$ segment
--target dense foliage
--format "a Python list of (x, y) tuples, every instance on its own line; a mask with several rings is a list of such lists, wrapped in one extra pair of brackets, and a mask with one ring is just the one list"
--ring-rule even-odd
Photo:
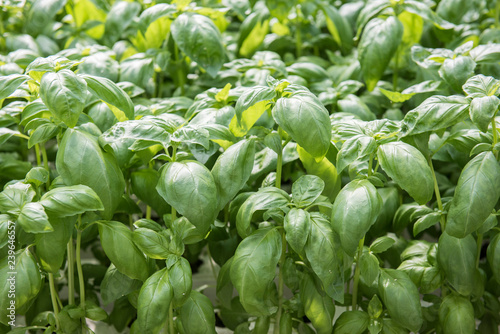
[[(270, 0), (130, 1), (110, 0), (4, 0), (0, 14), (0, 333), (89, 333), (97, 321), (131, 333), (213, 333), (222, 326), (236, 333), (475, 333), (498, 333), (500, 318), (500, 228), (498, 224), (500, 188), (499, 142), (500, 70), (500, 0), (398, 0), (342, 1)], [(209, 262), (216, 277), (216, 298), (209, 299), (191, 279), (202, 261)]]

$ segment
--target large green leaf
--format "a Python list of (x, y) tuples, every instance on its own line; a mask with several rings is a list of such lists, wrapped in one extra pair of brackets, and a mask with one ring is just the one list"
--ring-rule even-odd
[(58, 187), (51, 190), (44, 194), (40, 200), (41, 205), (54, 216), (61, 217), (71, 216), (81, 214), (88, 211), (95, 211), (104, 209), (103, 205), (99, 197), (90, 187), (81, 184), (78, 185), (62, 187)]
[(168, 318), (169, 307), (173, 297), (173, 290), (169, 280), (169, 274), (167, 268), (163, 268), (148, 278), (140, 290), (137, 302), (137, 329), (142, 333), (158, 334), (165, 325)]
[(455, 192), (451, 206), (448, 212), (448, 220), (446, 226), (446, 232), (450, 235), (455, 237), (462, 238), (473, 232), (482, 225), (489, 216), (496, 205), (500, 196), (500, 167), (492, 152), (487, 151), (478, 155), (467, 164), (462, 171)]
[(347, 254), (354, 256), (359, 242), (365, 235), (375, 222), (382, 207), (382, 201), (375, 187), (368, 180), (354, 180), (345, 186), (338, 195), (334, 203), (332, 211), (332, 225), (335, 232), (339, 235), (342, 247)]
[(137, 247), (149, 257), (155, 259), (165, 259), (171, 254), (169, 250), (169, 240), (162, 234), (150, 229), (146, 228), (136, 228), (132, 234), (132, 238)]
[(271, 290), (269, 291), (275, 277), (276, 269), (282, 250), (282, 244), (280, 234), (276, 228), (267, 228), (258, 230), (243, 240), (239, 245), (233, 258), (230, 270), (230, 278), (239, 294), (240, 302), (248, 313), (255, 316), (268, 316), (276, 312), (277, 308), (270, 299)]
[(218, 214), (217, 205), (217, 188), (213, 177), (209, 170), (199, 162), (193, 161), (181, 161), (167, 164), (163, 169), (156, 189), (165, 200), (168, 203), (184, 216), (204, 235), (207, 233)]
[(378, 286), (379, 293), (384, 303), (391, 318), (407, 329), (414, 332), (418, 332), (423, 323), (422, 310), (420, 303), (420, 297), (417, 288), (405, 272), (392, 269), (382, 269), (380, 275)]
[(491, 271), (492, 269), (493, 276), (496, 281), (496, 282), (500, 284), (500, 233), (491, 239), (491, 240), (487, 250), (487, 258), (490, 265)]
[(251, 234), (253, 229), (251, 225), (252, 216), (256, 211), (282, 207), (289, 203), (289, 195), (284, 191), (274, 187), (266, 187), (261, 189), (257, 192), (249, 196), (241, 206), (238, 211), (236, 219), (236, 225), (238, 233), (242, 238), (244, 238)]
[(475, 279), (475, 267), (477, 252), (475, 239), (470, 234), (463, 238), (456, 238), (444, 232), (439, 239), (438, 245), (437, 260), (447, 279), (453, 288), (462, 295), (467, 296), (471, 294), (476, 284)]
[(42, 268), (46, 271), (52, 273), (57, 273), (60, 269), (64, 260), (68, 242), (73, 232), (76, 220), (76, 216), (70, 217), (62, 217), (52, 216), (49, 212), (49, 219), (50, 223), (53, 228), (53, 231), (48, 233), (38, 234), (35, 237), (36, 253)]
[(286, 239), (291, 248), (298, 254), (303, 254), (303, 249), (308, 239), (311, 227), (311, 220), (310, 216), (308, 212), (302, 209), (292, 208), (285, 217), (284, 222), (284, 227), (286, 234)]
[(255, 145), (254, 140), (244, 140), (229, 147), (224, 153), (220, 155), (211, 171), (217, 188), (218, 196), (218, 211), (222, 210), (236, 195), (245, 185), (249, 178), (250, 177), (253, 166), (255, 151)]
[(173, 299), (174, 307), (178, 307), (181, 306), (189, 299), (192, 287), (192, 275), (191, 266), (187, 259), (183, 257), (179, 257), (179, 258), (169, 269), (169, 276), (173, 291)]
[(424, 204), (430, 200), (433, 196), (434, 186), (432, 172), (425, 158), (420, 151), (412, 146), (402, 142), (391, 142), (380, 146), (377, 152), (378, 160), (384, 170), (401, 188), (405, 190), (420, 204)]
[(0, 100), (4, 99), (13, 93), (14, 93), (17, 88), (27, 80), (31, 78), (30, 77), (26, 75), (18, 74), (10, 74), (12, 75), (2, 76), (0, 78)]
[(456, 294), (449, 294), (443, 300), (439, 308), (439, 321), (443, 330), (443, 334), (466, 334), (475, 332), (476, 325), (473, 306), (469, 299)]
[(327, 218), (319, 213), (310, 213), (311, 226), (308, 238), (304, 248), (306, 257), (310, 264), (313, 271), (320, 279), (327, 294), (331, 297), (342, 302), (344, 294), (343, 261), (343, 252), (340, 246), (338, 238), (334, 233)]
[(225, 61), (226, 56), (220, 32), (213, 22), (208, 18), (202, 15), (187, 13), (183, 13), (176, 18), (172, 24), (171, 29), (172, 36), (179, 47), (187, 56), (198, 63), (201, 67), (205, 69), (210, 76), (215, 77), (217, 73)]
[(497, 95), (498, 91), (500, 87), (500, 81), (490, 76), (485, 76), (480, 74), (472, 77), (468, 79), (466, 83), (462, 87), (464, 92), (470, 97), (474, 98), (481, 97), (492, 96)]
[(470, 105), (470, 109), (469, 111), (471, 120), (481, 131), (486, 132), (488, 131), (488, 127), (491, 122), (493, 118), (497, 113), (498, 109), (500, 105), (500, 99), (495, 96), (486, 96), (482, 97), (478, 97), (473, 99)]
[(43, 206), (38, 202), (31, 202), (24, 205), (18, 217), (18, 223), (22, 226), (23, 230), (29, 233), (47, 233), (53, 231), (53, 228), (50, 223), (47, 215), (45, 211)]
[(474, 75), (474, 70), (477, 64), (468, 56), (459, 56), (453, 59), (446, 59), (440, 69), (439, 74), (456, 92), (461, 93), (462, 91), (462, 85), (466, 82), (468, 78)]
[(292, 186), (292, 195), (293, 201), (297, 206), (302, 208), (306, 207), (310, 205), (320, 196), (323, 191), (325, 187), (325, 183), (320, 177), (313, 175), (304, 175), (295, 181)]
[(110, 219), (118, 205), (125, 188), (125, 183), (122, 172), (119, 168), (115, 158), (112, 154), (104, 152), (99, 146), (96, 139), (84, 131), (68, 129), (65, 134), (59, 146), (56, 159), (56, 168), (66, 185), (85, 185), (91, 188), (99, 197), (104, 207), (102, 215), (105, 219)]
[(160, 177), (160, 173), (153, 169), (142, 169), (131, 173), (130, 180), (133, 193), (143, 202), (150, 206), (160, 215), (167, 213), (169, 206), (165, 201), (160, 195), (156, 189), (153, 191), (158, 183)]
[(353, 310), (355, 311), (347, 311), (342, 313), (336, 321), (334, 328), (334, 333), (339, 334), (362, 334), (367, 328), (369, 323), (370, 317), (366, 312)]
[(402, 123), (402, 131), (405, 136), (418, 134), (430, 131), (435, 131), (452, 126), (466, 118), (469, 107), (469, 101), (462, 96), (455, 95), (449, 96), (444, 96), (436, 95), (427, 99), (416, 108), (407, 113)]
[(189, 297), (180, 310), (180, 317), (185, 333), (200, 334), (215, 334), (215, 316), (212, 304), (209, 298), (197, 291), (191, 291)]
[(48, 107), (53, 116), (65, 123), (68, 127), (73, 128), (77, 123), (78, 119), (84, 108), (87, 95), (87, 86), (86, 82), (71, 71), (65, 69), (56, 73), (52, 72), (48, 72), (43, 75), (40, 85), (40, 96), (45, 105)]
[(331, 334), (333, 326), (333, 319), (335, 312), (335, 307), (332, 299), (327, 296), (321, 294), (316, 287), (313, 279), (309, 274), (305, 273), (302, 277), (300, 283), (300, 297), (304, 310), (305, 314), (312, 323), (318, 334)]
[(399, 45), (403, 35), (403, 25), (395, 16), (390, 16), (386, 19), (376, 18), (368, 22), (365, 28), (358, 46), (358, 58), (360, 62), (363, 75), (368, 90), (372, 91), (383, 75), (385, 70), (396, 51)]
[(272, 110), (272, 114), (276, 122), (284, 130), (291, 136), (293, 140), (303, 148), (319, 162), (326, 154), (330, 146), (331, 134), (331, 126), (328, 112), (316, 96), (308, 91), (299, 89), (287, 97), (279, 98)]
[(353, 35), (352, 30), (348, 22), (345, 17), (341, 15), (339, 11), (334, 6), (329, 4), (323, 3), (321, 7), (325, 15), (326, 23), (328, 29), (334, 40), (343, 52), (348, 52), (352, 49), (353, 43)]
[(85, 79), (88, 88), (90, 92), (108, 105), (116, 117), (119, 121), (130, 120), (134, 120), (134, 106), (128, 94), (126, 94), (124, 90), (107, 78), (87, 75), (82, 75), (83, 79)]
[(145, 256), (137, 247), (133, 241), (132, 231), (123, 224), (116, 221), (99, 221), (99, 225), (98, 225), (102, 248), (111, 261), (119, 271), (131, 278), (144, 281), (148, 278), (149, 267)]
[(100, 290), (103, 304), (107, 305), (113, 302), (121, 297), (126, 295), (141, 288), (142, 282), (131, 278), (118, 271), (112, 263), (107, 270), (105, 275), (100, 285)]
[[(16, 320), (7, 317), (12, 313), (9, 307), (13, 308), (15, 317), (16, 311), (29, 304), (38, 294), (42, 287), (42, 276), (34, 257), (28, 248), (16, 252), (14, 263), (12, 257), (5, 256), (0, 261), (0, 279), (3, 283), (0, 289), (0, 322), (6, 325), (9, 321)], [(15, 304), (11, 305), (13, 301)]]

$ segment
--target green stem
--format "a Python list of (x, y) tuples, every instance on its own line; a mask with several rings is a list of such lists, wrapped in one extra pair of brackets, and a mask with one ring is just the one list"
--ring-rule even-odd
[[(498, 142), (498, 131), (497, 131), (495, 118), (493, 118), (492, 123), (493, 141), (493, 146), (495, 146)], [(495, 156), (498, 160), (498, 152), (495, 152)]]
[(278, 155), (276, 173), (276, 182), (275, 184), (276, 188), (281, 188), (282, 167), (282, 158), (283, 156), (281, 152)]
[[(429, 166), (430, 166), (433, 178), (435, 194), (436, 196), (436, 200), (440, 211), (443, 211), (443, 206), (440, 193), (436, 176), (434, 168), (432, 163), (432, 159), (430, 156), (428, 159)], [(446, 223), (444, 215), (441, 215), (440, 224), (442, 233), (443, 232), (444, 232), (446, 225)]]
[(49, 279), (49, 285), (52, 303), (56, 320), (56, 328), (59, 329), (60, 327), (58, 316), (59, 314), (59, 309), (57, 301), (57, 292), (55, 288), (53, 273), (49, 273), (48, 275)]
[(174, 321), (173, 309), (172, 302), (169, 307), (169, 326), (170, 334), (175, 334)]
[(368, 175), (368, 176), (372, 176), (373, 172), (373, 153), (371, 153), (369, 158)]
[[(82, 232), (79, 228), (77, 231), (76, 252), (76, 261), (79, 280), (80, 294), (80, 305), (85, 311), (85, 289), (84, 280), (81, 262), (81, 236)], [(79, 220), (81, 220), (81, 218), (79, 215)]]
[(281, 256), (279, 262), (278, 290), (278, 310), (276, 316), (276, 320), (274, 328), (274, 333), (277, 334), (279, 333), (280, 321), (283, 309), (283, 304), (284, 300), (283, 296), (284, 288), (284, 277), (283, 270), (286, 258), (286, 242), (285, 233), (284, 229), (280, 229), (281, 236), (282, 242), (282, 247)]
[(40, 148), (39, 144), (35, 144), (35, 150), (37, 165), (38, 166), (40, 167), (42, 164), (40, 153)]
[(147, 204), (146, 211), (146, 219), (151, 219), (151, 212), (152, 210), (150, 206), (148, 205)]
[(360, 241), (358, 245), (358, 250), (356, 260), (356, 265), (354, 279), (353, 286), (352, 305), (352, 309), (353, 311), (357, 309), (357, 300), (358, 288), (360, 272), (360, 267), (359, 263), (363, 250), (364, 243), (365, 237), (363, 237)]
[(175, 61), (177, 65), (177, 74), (179, 85), (181, 89), (181, 95), (184, 96), (185, 94), (185, 89), (184, 85), (185, 81), (184, 75), (182, 71), (182, 67), (181, 64), (184, 60), (185, 59), (180, 60), (179, 54), (179, 50), (177, 45), (174, 41), (174, 53)]
[(67, 245), (68, 269), (68, 299), (69, 305), (75, 305), (74, 290), (75, 292), (74, 283), (74, 265), (75, 257), (74, 259), (73, 237), (71, 236), (69, 241)]
[(476, 264), (476, 268), (479, 268), (480, 256), (482, 245), (483, 238), (483, 234), (482, 233), (478, 233), (477, 236), (477, 251)]
[(49, 189), (50, 185), (50, 170), (49, 168), (47, 155), (46, 151), (45, 144), (42, 144), (41, 146), (41, 150), (43, 161), (44, 168), (49, 172), (49, 175), (46, 184), (47, 190)]

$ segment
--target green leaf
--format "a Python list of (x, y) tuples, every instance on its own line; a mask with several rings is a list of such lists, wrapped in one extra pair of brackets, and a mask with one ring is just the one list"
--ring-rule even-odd
[(353, 45), (353, 38), (352, 29), (349, 24), (345, 17), (333, 6), (325, 3), (321, 4), (321, 8), (325, 16), (326, 22), (327, 27), (334, 40), (337, 44), (343, 51), (347, 53), (352, 49)]
[(38, 187), (42, 184), (46, 183), (49, 179), (49, 173), (45, 168), (41, 167), (34, 167), (27, 173), (25, 179), (24, 183), (31, 183)]
[(0, 194), (0, 212), (7, 213), (15, 215), (19, 215), (24, 205), (32, 200), (36, 194), (35, 190), (34, 190), (30, 184), (19, 183), (17, 183), (6, 186)]
[(435, 131), (453, 126), (466, 118), (469, 105), (469, 101), (463, 97), (458, 95), (446, 96), (435, 95), (427, 99), (416, 108), (407, 113), (402, 123), (402, 131), (405, 136), (413, 135), (430, 131)]
[(90, 187), (100, 198), (104, 208), (102, 215), (105, 219), (111, 218), (113, 213), (118, 205), (125, 188), (125, 183), (122, 172), (119, 168), (115, 158), (112, 154), (104, 152), (99, 146), (96, 139), (87, 133), (82, 131), (68, 129), (64, 135), (58, 150), (56, 160), (56, 168), (66, 185), (84, 185)]
[(366, 284), (370, 286), (377, 283), (377, 279), (379, 275), (380, 269), (380, 265), (378, 260), (376, 256), (371, 252), (364, 249), (359, 260), (359, 264), (361, 277)]
[(36, 252), (40, 264), (43, 269), (44, 270), (51, 273), (57, 273), (62, 266), (64, 260), (68, 242), (73, 233), (74, 227), (76, 220), (76, 216), (70, 217), (56, 217), (49, 214), (49, 221), (53, 229), (52, 232), (40, 234), (36, 234), (35, 238)]
[(461, 93), (462, 91), (462, 86), (470, 77), (474, 75), (474, 70), (477, 64), (468, 56), (459, 56), (453, 59), (446, 59), (440, 69), (439, 74), (456, 92)]
[(306, 257), (310, 264), (313, 271), (320, 279), (327, 294), (331, 297), (339, 301), (343, 302), (344, 290), (343, 263), (343, 253), (339, 243), (338, 237), (334, 233), (327, 218), (319, 213), (310, 213), (311, 226), (308, 238), (304, 248)]
[(141, 10), (141, 7), (139, 3), (123, 1), (119, 1), (114, 3), (107, 15), (105, 25), (105, 33), (104, 38), (108, 40), (111, 44), (117, 41), (125, 30), (132, 22), (133, 20)]
[(325, 156), (321, 161), (317, 162), (315, 158), (310, 154), (306, 150), (299, 146), (297, 146), (299, 157), (307, 172), (309, 174), (315, 175), (321, 178), (325, 183), (325, 187), (322, 194), (328, 197), (332, 201), (334, 200), (340, 190), (341, 183), (341, 179), (334, 164), (329, 160)]
[(436, 13), (441, 17), (448, 21), (453, 23), (458, 24), (462, 23), (463, 16), (471, 9), (472, 3), (466, 0), (442, 0), (436, 9)]
[(276, 96), (276, 92), (272, 88), (265, 86), (256, 86), (245, 91), (238, 99), (235, 106), (235, 115), (229, 124), (229, 128), (234, 135), (238, 137), (244, 136), (252, 127), (255, 123), (269, 107), (269, 102)]
[(500, 197), (500, 167), (495, 157), (492, 152), (483, 152), (470, 161), (464, 168), (459, 178), (451, 206), (448, 212), (448, 221), (446, 225), (446, 232), (450, 235), (455, 237), (462, 238), (473, 232), (483, 224), (495, 207)]
[(136, 228), (132, 234), (132, 238), (137, 247), (149, 257), (155, 259), (165, 259), (171, 254), (169, 250), (169, 240), (162, 234), (152, 230), (145, 228)]
[(53, 231), (53, 227), (51, 225), (45, 212), (44, 208), (40, 202), (33, 202), (29, 203), (26, 203), (21, 210), (17, 221), (21, 226), (25, 232), (32, 233), (47, 233)]
[(82, 112), (85, 105), (87, 86), (86, 82), (69, 70), (62, 70), (56, 73), (52, 72), (48, 72), (43, 75), (40, 85), (40, 96), (45, 105), (48, 107), (53, 116), (65, 123), (68, 127), (72, 128), (76, 126), (79, 117)]
[(394, 16), (390, 16), (385, 20), (380, 18), (376, 18), (368, 22), (365, 28), (358, 46), (358, 50), (359, 54), (358, 58), (360, 62), (364, 80), (369, 91), (373, 91), (377, 83), (383, 75), (385, 70), (396, 51), (403, 35), (403, 26), (399, 20)]
[(243, 240), (238, 246), (231, 264), (230, 273), (230, 278), (239, 294), (240, 302), (248, 313), (255, 316), (268, 316), (276, 312), (277, 308), (270, 299), (270, 287), (274, 282), (277, 263), (278, 264), (282, 249), (280, 232), (274, 228), (267, 228), (258, 230)]
[(485, 76), (481, 74), (472, 77), (468, 79), (466, 83), (463, 86), (463, 90), (467, 95), (469, 97), (475, 98), (482, 97), (498, 95), (497, 94), (500, 87), (500, 81), (490, 76)]
[(367, 328), (369, 323), (370, 317), (366, 312), (360, 311), (344, 311), (339, 317), (336, 321), (334, 327), (334, 334), (362, 334)]
[(394, 245), (395, 241), (394, 239), (386, 236), (382, 236), (384, 237), (380, 237), (373, 241), (371, 245), (370, 246), (370, 251), (374, 253), (380, 253), (384, 252)]
[(385, 96), (393, 102), (400, 103), (404, 102), (410, 99), (415, 95), (423, 93), (427, 93), (436, 91), (440, 89), (442, 85), (442, 81), (427, 80), (429, 81), (424, 81), (420, 83), (416, 84), (405, 89), (401, 92), (394, 91), (390, 91), (382, 88), (378, 88)]
[(116, 221), (99, 221), (98, 227), (101, 240), (102, 248), (111, 261), (119, 271), (131, 278), (143, 281), (148, 277), (149, 269), (148, 263), (144, 255), (136, 246), (133, 241), (132, 231), (123, 224)]
[(130, 98), (123, 89), (107, 78), (87, 75), (82, 75), (83, 79), (86, 81), (89, 91), (95, 96), (107, 104), (108, 106), (119, 121), (132, 120), (134, 119), (134, 106)]
[(445, 232), (439, 237), (437, 259), (439, 264), (451, 286), (462, 295), (467, 296), (471, 294), (476, 284), (474, 277), (476, 268), (475, 267), (476, 258), (477, 254), (476, 243), (474, 239), (470, 234), (463, 238), (455, 238)]
[(89, 211), (95, 211), (104, 210), (103, 205), (98, 195), (90, 187), (83, 185), (77, 185), (73, 186), (59, 187), (51, 190), (44, 194), (40, 200), (40, 204), (48, 211), (55, 216), (59, 217), (63, 217), (77, 215)]
[(433, 226), (440, 221), (442, 213), (434, 212), (423, 216), (418, 219), (415, 223), (413, 229), (413, 235), (415, 236), (421, 232)]
[(141, 288), (142, 282), (138, 280), (133, 279), (123, 274), (119, 271), (116, 268), (112, 263), (107, 270), (105, 275), (100, 285), (100, 289), (102, 300), (104, 305), (107, 305), (128, 294)]
[(185, 54), (200, 65), (210, 76), (215, 77), (225, 61), (226, 56), (220, 32), (213, 22), (208, 18), (202, 15), (187, 13), (183, 13), (175, 19), (171, 26), (171, 33), (176, 43)]
[(439, 322), (443, 330), (443, 334), (470, 333), (475, 333), (476, 323), (474, 313), (474, 308), (469, 299), (456, 294), (448, 294), (443, 300), (439, 308)]
[(167, 322), (170, 304), (173, 298), (173, 290), (169, 278), (169, 274), (167, 268), (163, 268), (152, 275), (145, 281), (139, 293), (137, 304), (137, 330), (144, 333), (158, 334)]
[(45, 123), (37, 127), (30, 133), (30, 137), (28, 141), (28, 148), (32, 148), (34, 145), (47, 142), (50, 139), (56, 136), (60, 132), (60, 127), (52, 123)]
[(340, 237), (342, 247), (347, 254), (354, 256), (359, 242), (365, 235), (376, 220), (382, 206), (382, 201), (375, 187), (368, 180), (354, 180), (347, 184), (340, 192), (335, 200), (332, 211), (332, 225), (334, 230)]
[(150, 206), (160, 215), (166, 214), (169, 208), (168, 205), (155, 188), (158, 183), (161, 174), (157, 171), (149, 168), (147, 169), (142, 169), (131, 173), (130, 180), (133, 193), (143, 202)]
[(469, 111), (472, 122), (482, 131), (487, 133), (488, 127), (494, 117), (497, 113), (498, 109), (500, 105), (500, 99), (495, 96), (487, 96), (483, 97), (477, 97), (472, 100)]
[(368, 307), (368, 312), (371, 318), (379, 318), (383, 311), (383, 306), (380, 300), (377, 295), (374, 295), (370, 301)]
[(423, 323), (422, 312), (419, 293), (416, 287), (406, 273), (392, 269), (382, 269), (381, 271), (378, 285), (379, 293), (384, 303), (391, 318), (407, 329), (414, 332), (418, 332)]
[[(40, 291), (43, 283), (41, 273), (34, 257), (28, 248), (16, 252), (14, 263), (12, 263), (12, 257), (8, 256), (4, 256), (0, 261), (0, 278), (3, 283), (0, 289), (0, 322), (6, 324), (13, 319), (7, 317), (10, 313), (9, 307), (12, 307), (11, 301), (15, 301), (14, 310), (19, 310), (25, 306), (30, 304)], [(16, 290), (14, 294), (10, 290), (12, 289)]]
[(286, 239), (291, 248), (298, 254), (303, 254), (305, 250), (303, 250), (309, 236), (310, 231), (311, 227), (311, 221), (310, 216), (308, 212), (302, 209), (292, 208), (286, 215), (284, 221), (284, 227), (286, 234)]
[(497, 234), (496, 236), (492, 238), (488, 247), (487, 252), (487, 258), (490, 265), (491, 271), (492, 269), (493, 276), (497, 283), (500, 283), (500, 234)]
[(348, 139), (342, 144), (342, 148), (338, 153), (336, 166), (339, 173), (340, 173), (347, 167), (352, 163), (356, 161), (367, 160), (370, 155), (376, 151), (377, 147), (375, 140), (372, 137), (364, 135), (357, 135)]
[(255, 153), (255, 145), (254, 140), (243, 140), (229, 147), (224, 153), (220, 155), (211, 171), (217, 188), (218, 198), (218, 211), (222, 210), (236, 195), (245, 185), (251, 174)]
[(269, 30), (270, 16), (266, 6), (261, 6), (263, 7), (257, 8), (245, 18), (240, 27), (240, 35), (238, 39), (239, 54), (245, 57), (251, 57), (263, 42)]
[(217, 205), (217, 188), (213, 177), (209, 170), (199, 162), (194, 161), (171, 162), (162, 169), (160, 179), (156, 188), (159, 193), (165, 200), (168, 203), (184, 216), (204, 235), (207, 233), (218, 214)]
[(215, 316), (212, 304), (209, 298), (197, 291), (191, 291), (189, 297), (180, 310), (180, 317), (185, 333), (196, 334), (215, 334)]
[(168, 269), (169, 271), (170, 282), (172, 286), (173, 292), (173, 299), (174, 307), (180, 307), (189, 299), (192, 288), (192, 275), (191, 266), (189, 262), (183, 257), (179, 257), (178, 261), (176, 262)]
[(295, 181), (292, 186), (292, 198), (294, 203), (299, 207), (306, 207), (310, 205), (320, 196), (324, 189), (325, 185), (323, 180), (317, 176), (311, 175), (304, 175)]
[(445, 20), (438, 15), (432, 10), (431, 10), (427, 4), (417, 1), (411, 0), (406, 0), (401, 6), (407, 11), (418, 15), (430, 23), (441, 29), (453, 29), (455, 25)]
[(380, 146), (377, 152), (378, 161), (386, 173), (403, 189), (420, 204), (424, 204), (432, 198), (434, 190), (434, 186), (432, 172), (425, 158), (420, 151), (412, 146), (402, 142), (391, 142)]
[(326, 154), (330, 146), (331, 132), (331, 126), (328, 112), (315, 95), (305, 90), (299, 90), (286, 97), (280, 98), (276, 103), (272, 110), (272, 114), (277, 124), (292, 137), (295, 142), (303, 148), (319, 162)]
[(259, 191), (249, 196), (241, 206), (238, 211), (236, 219), (236, 225), (238, 233), (242, 238), (248, 237), (252, 231), (251, 223), (252, 217), (256, 211), (267, 210), (273, 208), (279, 208), (289, 203), (289, 197), (287, 193), (280, 189), (273, 187), (260, 188)]
[(27, 80), (31, 78), (30, 77), (26, 75), (20, 74), (10, 74), (12, 75), (2, 76), (0, 78), (0, 101), (4, 99), (9, 96), (16, 91), (17, 88)]
[(300, 283), (300, 297), (304, 310), (305, 314), (311, 322), (318, 334), (328, 334), (332, 333), (333, 324), (333, 320), (335, 312), (335, 307), (331, 298), (320, 293), (316, 287), (313, 278), (307, 273), (302, 276)]
[(355, 39), (358, 40), (361, 35), (361, 33), (365, 27), (365, 26), (369, 21), (380, 13), (387, 8), (391, 6), (390, 2), (386, 0), (374, 0), (376, 1), (371, 1), (364, 6), (357, 17), (356, 26), (357, 33)]
[(493, 63), (496, 64), (500, 59), (500, 43), (495, 43), (492, 44), (479, 45), (471, 50), (470, 51), (470, 55), (475, 62), (479, 64), (489, 64)]

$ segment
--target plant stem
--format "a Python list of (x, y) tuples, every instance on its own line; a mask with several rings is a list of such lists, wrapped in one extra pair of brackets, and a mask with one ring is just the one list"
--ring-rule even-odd
[(181, 95), (184, 96), (185, 94), (184, 80), (184, 76), (182, 70), (181, 64), (184, 60), (185, 59), (180, 60), (179, 54), (179, 50), (177, 45), (174, 41), (174, 53), (175, 61), (177, 65), (177, 72), (178, 82), (181, 89)]
[[(430, 156), (428, 159), (429, 166), (430, 166), (433, 178), (435, 194), (436, 196), (436, 200), (440, 211), (443, 211), (443, 206), (441, 198), (437, 180), (432, 162), (432, 158)], [(446, 225), (446, 223), (444, 215), (441, 215), (440, 221), (441, 231), (444, 232)]]
[(172, 302), (169, 307), (169, 326), (170, 334), (175, 334), (174, 321), (173, 309)]
[(476, 268), (479, 268), (480, 256), (482, 245), (483, 238), (483, 234), (482, 233), (478, 233), (477, 236), (477, 251), (476, 264)]
[[(84, 310), (85, 308), (85, 289), (84, 280), (81, 262), (81, 237), (82, 231), (78, 229), (77, 231), (76, 252), (76, 257), (77, 269), (79, 278), (80, 296), (80, 305)], [(81, 219), (79, 215), (79, 220)]]
[(371, 153), (369, 158), (368, 175), (368, 176), (372, 176), (373, 172), (372, 167), (373, 169), (373, 153)]
[(282, 168), (282, 159), (283, 155), (281, 151), (278, 155), (277, 161), (276, 176), (276, 180), (275, 184), (276, 188), (281, 188), (281, 184)]
[(49, 189), (50, 185), (50, 170), (49, 168), (47, 155), (46, 151), (45, 144), (42, 144), (41, 146), (41, 150), (43, 161), (44, 168), (49, 172), (49, 174), (46, 184), (47, 191)]
[(151, 207), (148, 205), (147, 204), (146, 211), (146, 219), (151, 219)]
[(281, 236), (282, 242), (282, 249), (280, 258), (279, 263), (278, 289), (278, 309), (276, 317), (276, 320), (274, 328), (274, 333), (277, 334), (279, 333), (280, 321), (283, 309), (283, 305), (284, 279), (283, 270), (286, 258), (286, 242), (285, 233), (284, 229), (280, 229)]
[(41, 167), (42, 163), (40, 155), (40, 148), (39, 144), (35, 144), (35, 152), (37, 164), (37, 166)]
[(357, 309), (357, 300), (358, 288), (360, 272), (360, 267), (359, 263), (363, 250), (364, 243), (365, 237), (363, 237), (360, 241), (358, 245), (358, 250), (356, 260), (356, 265), (354, 279), (353, 286), (352, 305), (352, 309), (353, 311)]
[[(498, 133), (497, 131), (495, 118), (494, 117), (491, 123), (492, 123), (493, 141), (493, 146), (495, 146), (498, 142)], [(498, 152), (495, 152), (495, 156), (498, 160)]]
[(68, 270), (68, 301), (69, 305), (75, 305), (74, 290), (75, 292), (74, 285), (74, 263), (75, 259), (74, 258), (73, 237), (71, 236), (69, 241), (67, 245)]
[(49, 273), (48, 275), (49, 279), (49, 285), (52, 303), (56, 320), (56, 328), (59, 329), (60, 327), (58, 316), (59, 314), (59, 309), (57, 301), (57, 292), (55, 288), (53, 273)]

